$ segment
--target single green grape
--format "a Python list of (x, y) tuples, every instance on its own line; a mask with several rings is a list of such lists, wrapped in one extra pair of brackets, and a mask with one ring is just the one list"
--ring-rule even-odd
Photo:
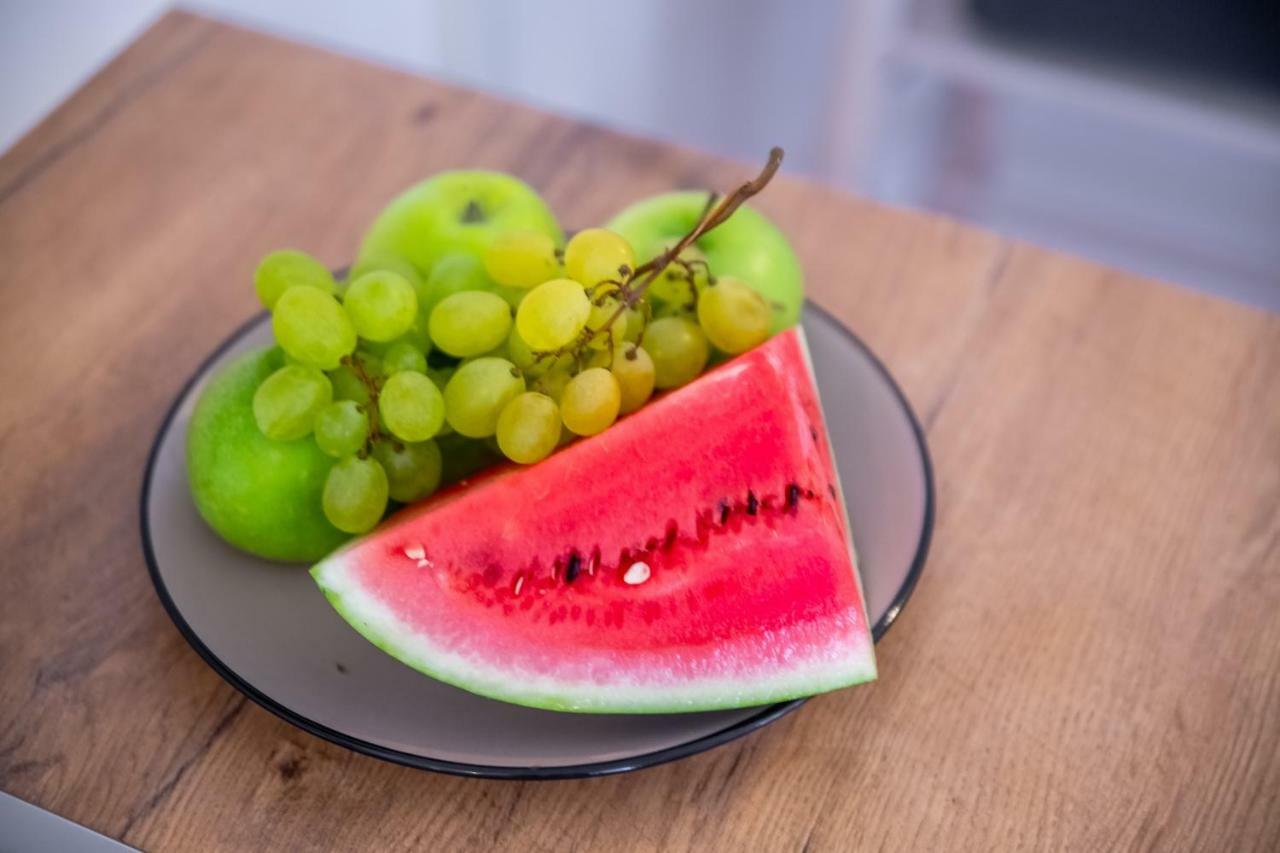
[(525, 340), (520, 335), (514, 322), (508, 336), (507, 346), (509, 358), (526, 376), (533, 377), (535, 368), (551, 360), (545, 359), (539, 360), (535, 353)]
[(626, 327), (621, 339), (628, 342), (638, 342), (642, 333), (645, 323), (645, 315), (644, 311), (641, 307), (631, 306), (626, 309), (625, 315), (626, 321)]
[(326, 266), (308, 254), (295, 250), (279, 250), (269, 254), (262, 259), (254, 273), (254, 286), (259, 299), (266, 308), (271, 310), (284, 292), (292, 286), (312, 287), (326, 294), (334, 294), (336, 286), (332, 274)]
[(647, 291), (648, 295), (657, 301), (682, 306), (689, 306), (694, 302), (695, 296), (709, 281), (708, 268), (705, 255), (697, 246), (690, 246), (680, 252), (676, 260), (663, 269), (650, 284)]
[[(379, 360), (392, 345), (392, 341), (375, 341), (364, 338), (360, 338), (358, 344), (358, 348), (357, 352), (369, 355)], [(398, 338), (394, 340), (399, 340), (402, 338)]]
[(521, 464), (530, 464), (542, 460), (554, 450), (560, 437), (561, 421), (557, 404), (547, 395), (535, 392), (524, 392), (515, 397), (501, 410), (496, 425), (496, 437), (499, 448), (506, 457)]
[(410, 443), (405, 443), (382, 440), (374, 443), (373, 456), (382, 466), (387, 476), (390, 498), (402, 503), (410, 503), (429, 496), (438, 488), (441, 481), (443, 460), (440, 448), (434, 440)]
[(313, 368), (287, 364), (275, 371), (261, 383), (254, 394), (252, 406), (255, 420), (261, 432), (268, 438), (285, 441), (301, 438), (311, 432), (317, 415), (332, 399), (332, 386), (325, 374)]
[(461, 365), (449, 380), (444, 391), (445, 412), (448, 423), (461, 435), (473, 438), (483, 438), (494, 435), (499, 414), (509, 401), (526, 389), (522, 373), (509, 361), (497, 358), (478, 358)]
[(585, 356), (580, 363), (580, 369), (587, 369), (597, 367), (607, 368), (611, 366), (613, 359), (613, 353), (612, 349), (600, 349), (588, 348), (585, 352)]
[(702, 291), (697, 304), (698, 321), (712, 345), (730, 355), (744, 352), (767, 339), (772, 319), (769, 307), (760, 293), (739, 280), (725, 277), (719, 279)]
[(484, 254), (484, 267), (490, 277), (499, 284), (527, 289), (554, 278), (560, 274), (560, 265), (556, 255), (556, 246), (554, 240), (544, 233), (530, 230), (513, 230), (499, 236), (489, 245)]
[(456, 293), (477, 290), (489, 290), (495, 286), (489, 278), (480, 259), (469, 253), (450, 253), (442, 257), (432, 268), (430, 273), (419, 292), (419, 314), (429, 318), (436, 305), (446, 297)]
[(368, 385), (359, 378), (351, 366), (344, 364), (334, 370), (327, 373), (333, 388), (333, 396), (335, 400), (350, 400), (362, 405), (367, 405), (370, 401), (371, 397)]
[(621, 302), (613, 296), (605, 295), (593, 300), (587, 324), (587, 328), (595, 333), (589, 343), (589, 347), (600, 350), (610, 350), (614, 344), (623, 340), (627, 327), (627, 318), (625, 312), (619, 313)]
[[(377, 382), (383, 375), (382, 359), (364, 349), (368, 342), (360, 341), (360, 348), (345, 358), (338, 368), (327, 372), (334, 386), (334, 399), (351, 399), (362, 404), (368, 403), (370, 399), (370, 391), (369, 382)], [(357, 364), (361, 370), (356, 370)], [(367, 381), (361, 377), (367, 377)]]
[(443, 391), (449, 380), (456, 371), (456, 367), (445, 367), (439, 368), (427, 366), (425, 373), (440, 390)]
[(386, 508), (388, 496), (388, 478), (382, 466), (375, 459), (350, 456), (334, 465), (327, 476), (322, 495), (322, 507), (329, 522), (342, 531), (354, 534), (363, 533), (373, 528), (381, 518)]
[(275, 301), (272, 318), (272, 328), (277, 341), (284, 351), (301, 363), (324, 370), (331, 370), (337, 367), (342, 357), (352, 352), (356, 348), (357, 338), (356, 331), (346, 313), (335, 297), (317, 288), (302, 286), (292, 286)]
[[(442, 394), (450, 379), (456, 371), (457, 366), (435, 367), (428, 366), (426, 373)], [(454, 430), (446, 418), (436, 437), (453, 434)]]
[(429, 331), (429, 315), (419, 302), (419, 309), (409, 330), (399, 339), (410, 343), (425, 354), (430, 352), (432, 348)]
[(520, 303), (528, 292), (528, 289), (506, 286), (495, 283), (491, 283), (489, 287), (489, 291), (497, 295), (509, 304), (513, 311), (518, 308)]
[(709, 357), (709, 346), (705, 335), (697, 323), (685, 316), (673, 316), (656, 319), (648, 325), (642, 338), (642, 346), (652, 359), (655, 375), (655, 386), (660, 389), (674, 388), (689, 382), (703, 370)]
[(395, 345), (402, 342), (407, 343), (424, 354), (429, 354), (433, 350), (427, 329), (427, 320), (419, 311), (415, 316), (414, 323), (406, 333), (389, 341), (374, 341), (361, 338), (359, 345), (359, 349), (381, 358)]
[(621, 282), (635, 270), (635, 253), (629, 242), (619, 234), (603, 228), (590, 228), (576, 233), (569, 241), (565, 249), (565, 265), (567, 276), (587, 287), (609, 280)]
[(687, 319), (696, 320), (694, 305), (688, 302), (667, 302), (656, 299), (652, 306), (652, 312), (651, 319), (656, 319), (670, 317), (682, 317)]
[(655, 366), (649, 354), (640, 346), (630, 343), (620, 343), (615, 347), (610, 370), (619, 384), (621, 397), (620, 414), (628, 414), (641, 408), (653, 394), (655, 383)]
[(534, 389), (545, 394), (558, 403), (562, 398), (563, 392), (572, 377), (568, 366), (548, 371), (533, 381)]
[(408, 332), (411, 328), (418, 310), (417, 297), (411, 282), (397, 273), (384, 270), (368, 273), (353, 281), (347, 289), (344, 298), (344, 306), (359, 336), (373, 342), (388, 342)]
[(338, 400), (327, 405), (316, 415), (314, 423), (314, 436), (317, 444), (323, 452), (336, 458), (342, 458), (356, 453), (366, 442), (369, 430), (369, 419), (364, 409), (353, 400)]
[[(498, 358), (510, 361), (510, 355), (507, 340), (505, 339), (492, 349), (471, 358), (485, 357)], [(472, 359), (463, 359), (464, 362)]]
[(572, 432), (581, 436), (590, 436), (601, 432), (614, 423), (620, 411), (621, 395), (618, 381), (610, 371), (600, 367), (586, 369), (572, 378), (565, 387), (560, 402), (560, 409), (564, 424)]
[(365, 349), (366, 342), (361, 342), (360, 348), (349, 357), (354, 361), (359, 363), (364, 375), (375, 379), (386, 374), (380, 356)]
[(507, 302), (495, 294), (481, 291), (467, 291), (451, 295), (441, 300), (431, 312), (429, 323), (430, 336), (435, 346), (447, 353), (459, 357), (471, 357), (486, 353), (505, 343), (512, 325), (511, 309)]
[(404, 339), (400, 339), (390, 345), (384, 353), (382, 359), (382, 369), (384, 374), (388, 376), (398, 372), (407, 371), (426, 374), (426, 358), (424, 353), (412, 343)]
[(516, 325), (522, 338), (535, 350), (554, 350), (567, 344), (583, 330), (591, 313), (591, 302), (580, 284), (570, 279), (555, 279), (540, 284), (528, 293), (517, 310)]
[(425, 374), (413, 372), (399, 372), (390, 376), (382, 386), (378, 399), (378, 408), (383, 424), (395, 436), (406, 441), (414, 442), (428, 440), (437, 433), (444, 421), (445, 411), (444, 399), (439, 389)]
[(388, 254), (365, 257), (352, 266), (346, 277), (346, 281), (341, 289), (342, 293), (357, 279), (368, 273), (382, 271), (387, 271), (395, 273), (403, 277), (413, 285), (416, 292), (420, 290), (423, 284), (423, 277), (412, 263), (404, 258)]
[(507, 356), (529, 379), (535, 379), (555, 369), (569, 370), (573, 363), (573, 356), (567, 353), (557, 356), (541, 355), (530, 348), (520, 334), (514, 323), (507, 340)]

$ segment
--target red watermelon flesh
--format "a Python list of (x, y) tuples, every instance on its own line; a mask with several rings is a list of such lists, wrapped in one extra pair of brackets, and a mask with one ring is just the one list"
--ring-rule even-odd
[(502, 466), (401, 512), (370, 534), (342, 548), (312, 569), (318, 585), (352, 626), (385, 651), (424, 673), (480, 694), (518, 704), (568, 711), (607, 713), (689, 711), (749, 706), (818, 693), (875, 678), (874, 653), (845, 512), (802, 330), (785, 332), (651, 403), (599, 435), (570, 446), (532, 467)]

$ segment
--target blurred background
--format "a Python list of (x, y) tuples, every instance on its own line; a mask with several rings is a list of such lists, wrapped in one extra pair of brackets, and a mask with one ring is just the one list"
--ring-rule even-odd
[[(365, 0), (359, 3), (316, 0), (206, 0), (182, 5), (198, 12), (417, 72), (434, 75), (626, 130), (695, 146), (755, 163), (772, 143), (786, 147), (790, 171), (892, 204), (943, 212), (1010, 235), (1274, 310), (1280, 310), (1280, 0), (647, 0)], [(172, 4), (163, 0), (0, 0), (0, 150), (6, 149)]]

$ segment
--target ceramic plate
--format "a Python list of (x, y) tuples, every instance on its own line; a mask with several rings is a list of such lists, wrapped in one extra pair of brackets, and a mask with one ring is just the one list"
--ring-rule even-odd
[[(416, 673), (364, 640), (332, 610), (303, 567), (266, 562), (230, 548), (203, 524), (188, 493), (184, 437), (194, 404), (207, 378), (239, 353), (271, 343), (270, 326), (264, 314), (244, 325), (210, 356), (174, 402), (158, 434), (145, 473), (141, 511), (143, 545), (157, 594), (180, 631), (214, 670), (257, 703), (306, 731), (360, 752), (407, 765), (455, 774), (510, 778), (564, 778), (624, 772), (695, 754), (758, 729), (802, 705), (802, 700), (740, 710), (666, 715), (590, 716), (529, 709), (476, 696)], [(933, 485), (926, 445), (919, 424), (890, 375), (864, 344), (826, 313), (809, 304), (804, 319), (829, 430), (848, 504), (870, 616), (877, 640), (897, 618), (923, 567), (933, 522)]]

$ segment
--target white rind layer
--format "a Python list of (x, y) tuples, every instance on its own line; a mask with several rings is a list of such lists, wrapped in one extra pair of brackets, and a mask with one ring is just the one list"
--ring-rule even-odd
[[(339, 552), (317, 565), (311, 573), (331, 603), (355, 629), (376, 646), (416, 670), (469, 691), (516, 704), (553, 710), (595, 713), (666, 713), (746, 707), (793, 699), (873, 680), (876, 676), (875, 656), (866, 629), (857, 632), (859, 639), (850, 643), (848, 631), (835, 630), (827, 648), (815, 648), (810, 641), (798, 646), (784, 669), (750, 672), (741, 676), (670, 677), (676, 667), (644, 666), (642, 673), (631, 667), (626, 672), (614, 662), (602, 659), (589, 680), (532, 672), (516, 663), (500, 666), (445, 646), (428, 633), (413, 628), (360, 584), (346, 552)], [(851, 624), (866, 618), (860, 613), (849, 613)]]

